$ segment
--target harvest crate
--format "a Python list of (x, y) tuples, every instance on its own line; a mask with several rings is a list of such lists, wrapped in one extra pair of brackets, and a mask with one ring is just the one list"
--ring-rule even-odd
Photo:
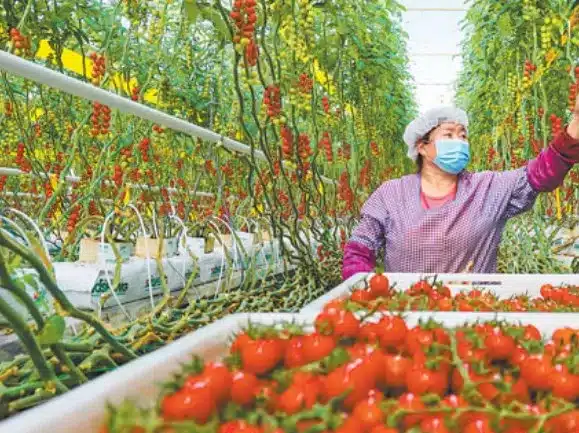
[[(453, 295), (463, 291), (475, 288), (492, 290), (499, 298), (508, 298), (514, 295), (527, 293), (532, 296), (539, 296), (541, 286), (545, 284), (560, 285), (566, 284), (579, 285), (579, 274), (442, 274), (386, 273), (391, 285), (395, 284), (397, 289), (406, 289), (421, 279), (427, 278), (430, 282), (435, 278), (448, 286)], [(363, 288), (373, 273), (361, 273), (353, 276), (332, 290), (303, 308), (301, 312), (314, 312), (321, 311), (324, 305), (331, 300), (347, 295), (352, 290), (356, 288)]]
[[(192, 355), (198, 355), (207, 360), (217, 359), (226, 354), (231, 337), (251, 323), (255, 324), (272, 325), (278, 323), (294, 323), (307, 325), (313, 322), (314, 314), (238, 314), (229, 316), (197, 331), (167, 346), (134, 361), (42, 405), (0, 423), (0, 432), (36, 433), (41, 431), (65, 433), (96, 433), (105, 416), (107, 403), (118, 404), (129, 398), (144, 407), (153, 406), (158, 393), (160, 383), (171, 379), (172, 375), (180, 370), (180, 365), (191, 360)], [(570, 313), (551, 314), (547, 313), (482, 313), (424, 312), (405, 315), (409, 327), (415, 325), (421, 320), (432, 318), (450, 327), (463, 324), (467, 321), (502, 319), (513, 324), (533, 324), (545, 335), (549, 335), (560, 326), (579, 327), (579, 315)]]

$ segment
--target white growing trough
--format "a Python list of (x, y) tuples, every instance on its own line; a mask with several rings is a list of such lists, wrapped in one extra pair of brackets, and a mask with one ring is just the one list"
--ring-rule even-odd
[[(200, 356), (207, 360), (215, 360), (225, 355), (232, 336), (251, 323), (268, 325), (293, 322), (310, 326), (315, 315), (302, 313), (297, 315), (285, 314), (240, 314), (232, 315), (199, 330), (169, 345), (141, 358), (33, 409), (17, 415), (0, 423), (0, 432), (30, 433), (45, 432), (72, 433), (96, 433), (105, 418), (107, 404), (118, 404), (128, 399), (133, 400), (143, 407), (152, 407), (158, 395), (159, 384), (171, 379), (172, 375), (180, 370), (180, 365), (189, 361), (194, 354)], [(534, 324), (547, 339), (555, 329), (562, 326), (579, 327), (579, 315), (570, 313), (551, 314), (547, 313), (469, 313), (467, 317), (463, 313), (449, 312), (411, 313), (405, 315), (408, 325), (416, 325), (418, 321), (432, 318), (450, 327), (463, 324), (466, 320), (470, 322), (485, 320), (501, 319), (514, 324)]]
[[(431, 282), (434, 278), (447, 286), (453, 294), (474, 289), (485, 289), (492, 290), (499, 298), (508, 298), (514, 295), (527, 293), (531, 296), (540, 296), (540, 287), (545, 284), (560, 285), (579, 285), (579, 274), (426, 274), (410, 273), (406, 274), (394, 273), (386, 273), (391, 285), (395, 284), (398, 290), (406, 289), (420, 280), (426, 278)], [(330, 301), (348, 295), (353, 289), (365, 287), (366, 283), (374, 273), (361, 273), (353, 276), (334, 289), (304, 307), (301, 312), (318, 312), (322, 310), (324, 305)]]

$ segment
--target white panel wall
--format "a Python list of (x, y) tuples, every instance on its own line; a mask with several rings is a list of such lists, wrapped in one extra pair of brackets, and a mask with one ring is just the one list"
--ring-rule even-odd
[[(462, 36), (460, 29), (460, 21), (464, 18), (467, 7), (465, 0), (401, 0), (402, 4), (409, 9), (403, 16), (404, 26), (409, 35), (408, 48), (411, 63), (409, 67), (416, 83), (416, 95), (420, 111), (442, 104), (452, 103), (454, 96), (453, 86), (461, 66), (460, 56), (451, 56), (460, 52), (460, 43)], [(420, 11), (412, 10), (421, 8), (432, 9), (451, 9), (435, 11)]]

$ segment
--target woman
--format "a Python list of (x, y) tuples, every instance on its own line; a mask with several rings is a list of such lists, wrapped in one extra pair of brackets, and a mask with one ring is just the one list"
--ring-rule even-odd
[(510, 171), (470, 173), (464, 170), (470, 159), (467, 131), (468, 123), (466, 113), (452, 106), (431, 110), (409, 124), (404, 135), (404, 140), (408, 146), (408, 155), (418, 163), (418, 173), (384, 183), (373, 193), (362, 208), (361, 219), (345, 248), (343, 267), (343, 279), (359, 272), (371, 272), (375, 270), (376, 252), (383, 246), (385, 250), (385, 269), (389, 272), (446, 273), (462, 272), (468, 268), (477, 273), (491, 273), (496, 271), (498, 247), (507, 220), (532, 208), (539, 192), (552, 191), (561, 185), (567, 173), (579, 159), (579, 101), (578, 97), (571, 123), (540, 154), (525, 167)]

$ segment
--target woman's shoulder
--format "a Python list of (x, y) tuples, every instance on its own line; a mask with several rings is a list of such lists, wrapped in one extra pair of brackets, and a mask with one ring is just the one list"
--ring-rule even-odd
[(380, 191), (391, 192), (397, 190), (403, 190), (409, 187), (416, 185), (419, 180), (419, 176), (416, 174), (410, 174), (397, 178), (393, 179), (383, 182), (381, 186), (377, 189)]
[(495, 191), (510, 191), (522, 182), (526, 180), (526, 167), (522, 167), (513, 170), (501, 171), (466, 172), (462, 177), (463, 184), (467, 185), (467, 188), (471, 188), (474, 190), (486, 189), (491, 189)]
[(525, 175), (526, 169), (525, 167), (521, 167), (513, 170), (499, 171), (493, 171), (489, 170), (477, 172), (464, 172), (463, 175), (464, 179), (472, 182), (479, 183), (501, 181), (509, 181), (514, 180), (520, 177)]
[(397, 201), (396, 197), (401, 197), (405, 192), (417, 187), (419, 179), (417, 174), (412, 174), (404, 176), (395, 179), (391, 179), (384, 182), (373, 192), (368, 201), (372, 203), (375, 202), (379, 202), (385, 204), (393, 200)]

